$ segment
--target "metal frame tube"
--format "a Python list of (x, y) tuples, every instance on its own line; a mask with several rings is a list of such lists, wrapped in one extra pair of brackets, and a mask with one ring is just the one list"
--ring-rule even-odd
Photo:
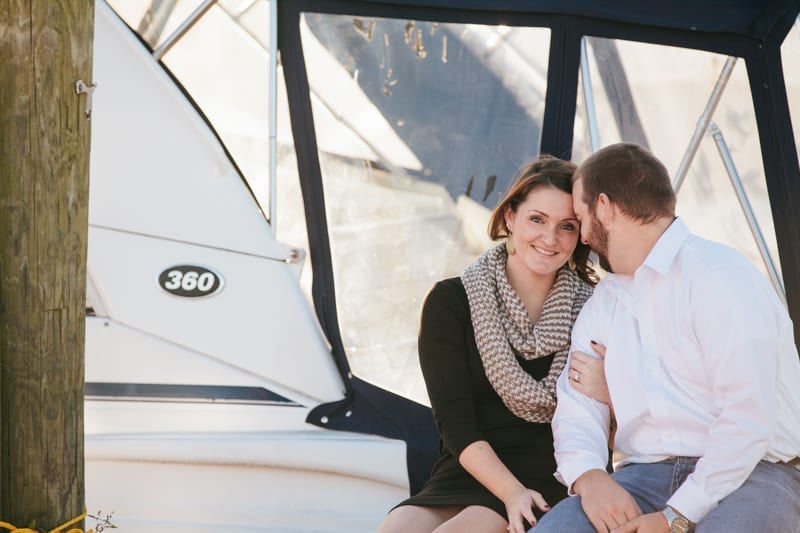
[(703, 136), (707, 130), (715, 109), (723, 93), (738, 58), (730, 56), (726, 61), (714, 87), (704, 110), (698, 120), (695, 130), (680, 164), (673, 179), (673, 189), (678, 193), (699, 146)]
[(277, 103), (278, 51), (278, 30), (277, 21), (278, 17), (277, 0), (269, 0), (270, 6), (269, 50), (270, 58), (268, 99), (269, 127), (269, 210), (268, 216), (273, 236), (276, 237), (277, 221), (276, 217), (277, 207), (276, 197), (277, 191)]
[(205, 0), (166, 40), (151, 53), (155, 60), (159, 61), (178, 41), (218, 0)]
[(756, 242), (759, 252), (766, 267), (772, 284), (783, 303), (787, 307), (785, 291), (782, 281), (772, 257), (766, 245), (764, 237), (748, 199), (747, 195), (722, 133), (713, 120), (709, 126), (709, 131), (713, 137), (743, 212), (746, 218), (751, 232)]
[(600, 147), (599, 132), (597, 124), (596, 111), (591, 83), (591, 77), (588, 56), (587, 39), (585, 36), (581, 38), (581, 57), (580, 61), (581, 77), (585, 108), (591, 148), (591, 152), (596, 152)]

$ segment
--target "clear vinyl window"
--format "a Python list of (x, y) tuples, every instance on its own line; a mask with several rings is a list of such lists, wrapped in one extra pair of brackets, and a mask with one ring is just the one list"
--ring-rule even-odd
[(427, 398), (417, 359), (417, 330), (421, 304), (428, 290), (440, 279), (460, 275), (462, 269), (492, 243), (485, 234), (490, 210), (504, 193), (519, 166), (538, 153), (543, 118), (550, 30), (546, 29), (457, 24), (305, 13), (301, 25), (302, 46), (306, 62), (324, 183), (339, 318), (344, 342), (353, 371), (371, 382), (426, 404)]
[[(776, 287), (780, 286), (780, 265), (755, 116), (744, 60), (701, 51), (626, 41), (584, 37), (584, 60), (582, 64), (575, 129), (573, 159), (578, 163), (600, 146), (622, 141), (643, 144), (664, 162), (678, 190), (677, 215), (684, 217), (692, 231), (704, 237), (725, 243), (741, 251), (771, 279)], [(691, 143), (706, 108), (713, 109), (705, 128), (699, 128), (696, 143)], [(713, 95), (718, 82), (721, 88), (718, 98)]]

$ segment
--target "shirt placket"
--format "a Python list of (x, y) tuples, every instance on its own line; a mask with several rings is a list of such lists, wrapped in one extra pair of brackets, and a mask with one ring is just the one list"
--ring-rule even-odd
[(658, 310), (651, 302), (660, 300), (654, 294), (658, 289), (658, 284), (651, 272), (647, 272), (651, 275), (642, 276), (635, 282), (634, 299), (636, 310), (635, 319), (638, 325), (641, 345), (642, 366), (645, 392), (652, 417), (652, 426), (658, 430), (657, 438), (661, 440), (660, 449), (675, 451), (680, 449), (680, 440), (671, 419), (668, 392), (669, 383), (665, 371), (657, 334), (659, 327), (666, 327), (659, 320)]

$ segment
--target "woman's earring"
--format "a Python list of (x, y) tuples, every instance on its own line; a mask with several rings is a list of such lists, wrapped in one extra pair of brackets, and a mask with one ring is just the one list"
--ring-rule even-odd
[(569, 260), (568, 261), (568, 265), (569, 269), (573, 271), (576, 270), (576, 264), (573, 256), (570, 256)]
[(508, 255), (514, 255), (516, 250), (514, 244), (513, 239), (513, 235), (509, 232), (508, 236), (507, 236), (505, 244)]

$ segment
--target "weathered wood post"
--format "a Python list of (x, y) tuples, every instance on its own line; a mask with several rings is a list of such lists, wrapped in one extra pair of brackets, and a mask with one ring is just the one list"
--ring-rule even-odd
[(23, 528), (35, 522), (37, 528), (49, 530), (82, 513), (85, 506), (83, 424), (84, 340), (90, 122), (85, 114), (86, 94), (76, 93), (76, 81), (92, 82), (92, 50), (94, 18), (94, 0), (0, 0), (0, 519)]

